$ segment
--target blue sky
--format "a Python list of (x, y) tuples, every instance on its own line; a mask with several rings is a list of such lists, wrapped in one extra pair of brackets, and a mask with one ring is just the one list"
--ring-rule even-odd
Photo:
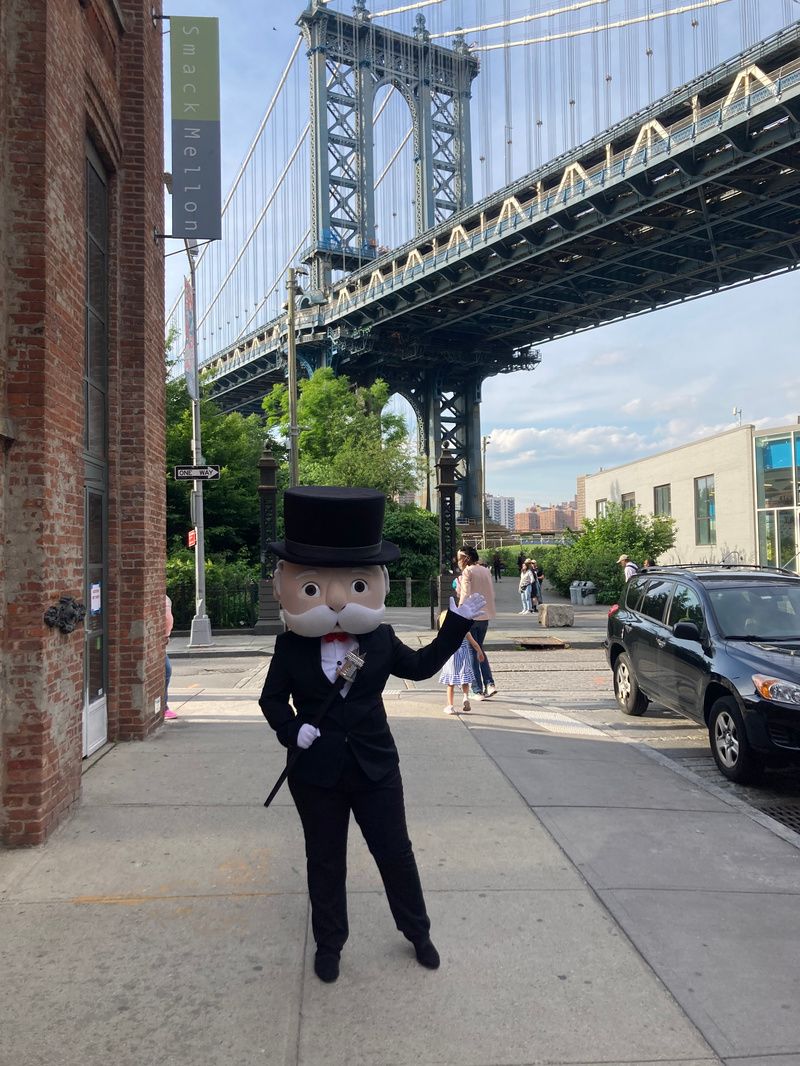
[[(800, 384), (797, 377), (798, 275), (790, 274), (545, 345), (538, 370), (488, 379), (483, 389), (482, 430), (492, 438), (487, 451), (487, 492), (516, 497), (518, 510), (534, 502), (545, 504), (573, 497), (576, 477), (733, 426), (733, 407), (742, 409), (742, 420), (764, 425), (794, 422), (800, 415)], [(294, 22), (304, 4), (290, 0), (188, 0), (172, 0), (169, 14), (219, 16), (222, 75), (223, 189), (229, 188), (298, 35)], [(792, 9), (789, 0), (729, 0), (700, 18), (694, 57), (666, 34), (652, 41), (655, 59), (691, 75), (713, 48), (720, 60), (738, 51), (744, 34), (767, 33), (783, 25)], [(481, 181), (493, 188), (504, 184), (504, 147), (477, 143), (502, 131), (502, 55), (487, 53), (473, 95), (473, 138), (484, 162), (476, 167), (476, 195)], [(504, 4), (496, 0), (445, 0), (423, 9), (433, 32), (503, 17)], [(534, 151), (547, 153), (548, 140), (534, 141), (521, 113), (537, 103), (518, 92), (513, 107), (513, 174), (524, 173)], [(604, 126), (604, 109), (613, 102), (592, 97), (583, 84), (581, 140), (590, 134), (593, 115)], [(608, 3), (633, 14), (678, 6), (675, 0), (612, 0)], [(186, 268), (183, 255), (167, 259), (167, 300), (170, 305)], [(512, 17), (565, 6), (548, 0), (510, 0)], [(631, 74), (618, 91), (617, 107), (633, 97), (637, 87)], [(514, 28), (515, 39), (542, 32), (547, 19)], [(393, 17), (397, 29), (410, 30), (416, 10)], [(401, 6), (409, 0), (369, 1), (371, 11)], [(472, 37), (485, 43), (502, 40), (503, 31)], [(647, 90), (648, 67), (637, 72), (639, 92)], [(546, 60), (540, 59), (540, 87), (546, 89)], [(528, 49), (516, 48), (513, 63), (521, 64)], [(352, 4), (334, 0), (333, 8), (350, 12)], [(492, 107), (492, 123), (485, 122), (480, 108)], [(179, 250), (178, 242), (168, 242), (167, 252)], [(580, 79), (569, 92), (581, 91)], [(594, 53), (603, 64), (602, 47)]]

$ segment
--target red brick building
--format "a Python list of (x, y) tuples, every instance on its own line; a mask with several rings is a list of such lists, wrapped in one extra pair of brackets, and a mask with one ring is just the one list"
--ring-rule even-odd
[[(0, 4), (0, 839), (8, 845), (41, 843), (78, 798), (85, 757), (113, 740), (143, 739), (161, 723), (164, 685), (163, 250), (153, 231), (163, 232), (162, 23), (151, 19), (152, 0), (2, 0)], [(62, 596), (84, 604), (87, 616), (70, 631)]]

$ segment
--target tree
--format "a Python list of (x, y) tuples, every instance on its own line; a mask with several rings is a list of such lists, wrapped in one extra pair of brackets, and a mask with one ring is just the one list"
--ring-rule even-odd
[(439, 568), (439, 525), (435, 515), (414, 505), (398, 507), (390, 505), (387, 510), (384, 525), (384, 537), (398, 545), (401, 550), (401, 558), (387, 567), (391, 578), (411, 578), (417, 580), (428, 579), (437, 573)]
[[(259, 502), (258, 495), (259, 473), (258, 462), (264, 441), (264, 424), (257, 414), (245, 417), (238, 413), (224, 414), (213, 401), (205, 395), (200, 402), (200, 413), (203, 453), (207, 461), (221, 467), (219, 481), (206, 483), (204, 494), (205, 539), (207, 552), (229, 558), (241, 553), (255, 561), (259, 555)], [(191, 462), (192, 418), (191, 403), (183, 378), (167, 381), (166, 389), (167, 537), (168, 551), (185, 544), (185, 533), (191, 524), (190, 509), (191, 483), (175, 482), (171, 467)]]
[(562, 594), (567, 594), (572, 580), (591, 580), (597, 587), (597, 595), (599, 603), (615, 603), (618, 599), (624, 583), (624, 575), (616, 560), (624, 553), (639, 564), (646, 558), (655, 560), (675, 544), (675, 520), (669, 517), (645, 515), (637, 508), (623, 508), (617, 504), (610, 504), (604, 517), (584, 520), (582, 533), (568, 534), (568, 542), (563, 546), (552, 550), (548, 576)]
[[(403, 417), (383, 410), (389, 398), (389, 389), (385, 382), (378, 380), (369, 388), (352, 386), (346, 376), (336, 376), (331, 368), (322, 368), (299, 384), (298, 406), (299, 444), (299, 475), (302, 484), (333, 485), (376, 488), (391, 497), (415, 488), (420, 479), (420, 464), (409, 447), (408, 432)], [(268, 429), (276, 428), (285, 439), (289, 430), (289, 407), (288, 390), (284, 384), (276, 384), (263, 402)]]

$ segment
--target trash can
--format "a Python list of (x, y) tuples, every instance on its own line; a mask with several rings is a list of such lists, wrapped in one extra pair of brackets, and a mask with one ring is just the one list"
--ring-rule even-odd
[(581, 597), (581, 589), (582, 581), (576, 580), (571, 583), (569, 589), (571, 604), (576, 605), (580, 604), (582, 602)]
[(596, 596), (597, 589), (595, 584), (590, 581), (582, 581), (581, 586), (580, 593), (583, 605), (596, 605), (597, 601)]

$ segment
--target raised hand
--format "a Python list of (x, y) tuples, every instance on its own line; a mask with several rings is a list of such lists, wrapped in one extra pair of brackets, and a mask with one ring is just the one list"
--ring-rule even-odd
[(479, 593), (473, 593), (466, 597), (461, 606), (456, 606), (455, 601), (451, 596), (449, 606), (450, 610), (464, 618), (472, 620), (484, 610), (486, 603), (485, 597)]

